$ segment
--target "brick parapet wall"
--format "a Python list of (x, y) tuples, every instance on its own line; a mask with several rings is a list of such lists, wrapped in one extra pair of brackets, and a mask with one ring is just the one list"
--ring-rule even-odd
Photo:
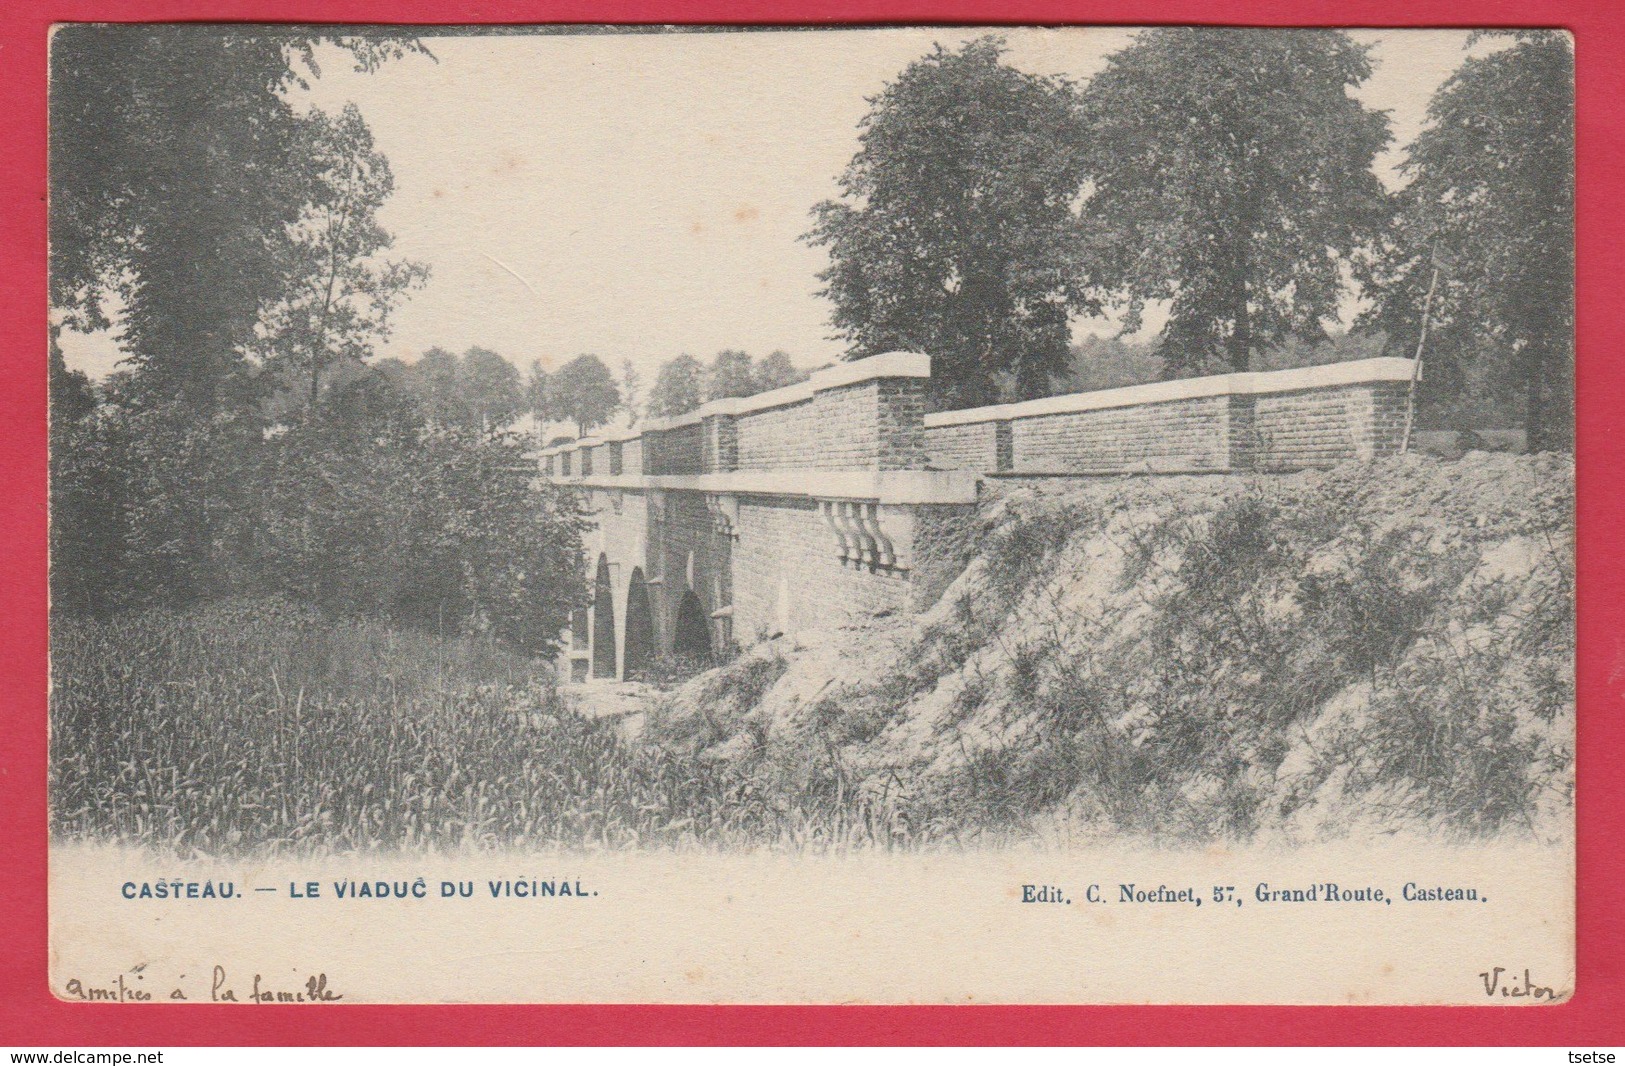
[(819, 392), (813, 400), (813, 416), (816, 429), (814, 455), (809, 455), (805, 464), (814, 468), (823, 464), (810, 460), (827, 457), (831, 469), (879, 469), (881, 450), (879, 408), (882, 393), (878, 383), (866, 382), (841, 388)]
[(823, 469), (828, 470), (886, 470), (919, 469), (925, 465), (924, 396), (922, 379), (899, 378), (865, 381), (817, 391), (809, 399), (742, 415), (737, 420), (737, 470)]
[(876, 468), (883, 470), (906, 470), (922, 468), (926, 464), (927, 450), (924, 430), (925, 396), (924, 382), (920, 379), (884, 379), (875, 383), (875, 415), (877, 422), (877, 441)]
[(738, 469), (739, 457), (737, 418), (729, 415), (716, 415), (703, 419), (704, 451), (702, 459), (704, 473), (723, 473)]
[(1409, 401), (1408, 360), (1382, 359), (1288, 371), (1199, 379), (944, 414), (925, 419), (926, 448), (932, 467), (984, 472), (1105, 474), (1167, 470), (1291, 470), (1397, 453)]
[(702, 424), (696, 423), (665, 430), (644, 433), (641, 438), (644, 449), (643, 463), (645, 473), (657, 475), (677, 475), (702, 473), (704, 468), (704, 433)]
[(814, 400), (808, 400), (769, 409), (741, 419), (737, 429), (737, 461), (741, 469), (752, 470), (794, 469), (809, 467), (808, 456), (819, 436)]
[[(541, 458), (543, 469), (555, 476), (580, 476), (585, 459), (599, 475), (610, 470), (609, 453), (593, 454), (610, 442), (619, 446), (621, 471), (664, 476), (800, 469), (835, 471), (917, 470), (925, 467), (924, 390), (929, 360), (911, 353), (891, 353), (824, 368), (802, 383), (755, 396), (714, 401), (687, 415), (649, 421), (641, 434), (610, 435), (545, 450)], [(634, 445), (641, 451), (637, 461), (626, 458)]]
[[(694, 415), (651, 425), (643, 434), (608, 438), (619, 445), (623, 474), (674, 475), (802, 470), (882, 471), (936, 468), (992, 473), (1107, 473), (1169, 470), (1294, 469), (1386, 455), (1398, 450), (1408, 398), (1409, 360), (1379, 359), (1286, 371), (1198, 378), (927, 416), (923, 412), (925, 382), (911, 357), (881, 357), (869, 368), (860, 361), (821, 371), (811, 382), (767, 394), (709, 405)], [(543, 455), (554, 476), (582, 476), (586, 461), (596, 475), (610, 471), (612, 448), (602, 441), (588, 441)]]
[(1255, 425), (1256, 407), (1256, 397), (1249, 395), (1231, 395), (1226, 397), (1225, 428), (1225, 464), (1228, 469), (1242, 470), (1254, 468), (1261, 459)]
[(1408, 385), (1401, 382), (1381, 382), (1335, 389), (1308, 390), (1255, 397), (1252, 432), (1256, 440), (1256, 467), (1263, 470), (1326, 466), (1351, 460), (1368, 460), (1398, 453), (1408, 401)]
[(1013, 472), (1101, 473), (1142, 468), (1224, 469), (1229, 466), (1228, 427), (1228, 397), (1214, 397), (1116, 409), (1060, 414), (1012, 420)]
[(1014, 452), (1013, 431), (1011, 423), (1007, 421), (995, 422), (994, 460), (996, 472), (1008, 471), (1012, 468), (1014, 461)]
[(924, 431), (929, 465), (939, 469), (961, 469), (985, 472), (999, 469), (998, 430), (1001, 425), (1007, 428), (1009, 423), (990, 420), (932, 428)]

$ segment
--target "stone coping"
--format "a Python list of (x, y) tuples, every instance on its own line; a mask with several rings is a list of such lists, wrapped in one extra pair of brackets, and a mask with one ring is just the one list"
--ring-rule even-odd
[(733, 397), (712, 401), (690, 412), (664, 419), (651, 419), (643, 424), (643, 431), (662, 431), (698, 423), (711, 416), (739, 416), (806, 401), (818, 392), (883, 378), (930, 377), (930, 357), (921, 353), (891, 352), (852, 361), (838, 363), (815, 372), (805, 381), (778, 389), (743, 397)]
[(612, 430), (574, 439), (565, 443), (542, 449), (535, 454), (545, 456), (578, 449), (594, 447), (610, 443), (621, 443), (639, 439), (642, 430), (636, 428), (620, 430)]
[(1274, 371), (1239, 373), (1165, 381), (1106, 390), (1067, 394), (1022, 402), (927, 414), (924, 420), (926, 429), (1136, 406), (1230, 395), (1262, 395), (1377, 382), (1409, 381), (1413, 375), (1414, 361), (1393, 356)]
[(578, 439), (570, 445), (559, 446), (563, 448), (568, 447), (593, 446), (609, 443), (625, 442), (638, 439), (643, 432), (639, 426), (625, 429), (600, 432), (590, 437)]
[(543, 457), (582, 447), (589, 447), (609, 441), (625, 441), (635, 439), (647, 432), (659, 432), (701, 423), (707, 417), (744, 415), (810, 400), (815, 393), (883, 378), (927, 378), (930, 374), (930, 357), (921, 353), (891, 352), (852, 361), (839, 363), (814, 372), (807, 381), (746, 397), (733, 397), (712, 401), (692, 411), (672, 417), (647, 419), (636, 428), (588, 437), (542, 450), (539, 454)]
[(634, 491), (699, 491), (724, 495), (782, 496), (873, 501), (882, 504), (970, 504), (976, 502), (978, 474), (967, 470), (927, 471), (843, 471), (783, 470), (779, 471), (742, 471), (697, 475), (604, 475), (561, 477), (555, 483), (592, 489)]

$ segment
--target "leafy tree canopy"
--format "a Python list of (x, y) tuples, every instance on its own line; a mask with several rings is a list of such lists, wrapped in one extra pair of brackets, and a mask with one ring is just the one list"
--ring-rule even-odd
[(661, 366), (651, 389), (648, 402), (649, 417), (660, 418), (673, 417), (698, 408), (704, 401), (704, 366), (692, 356), (683, 354)]
[(515, 366), (496, 352), (473, 345), (465, 352), (458, 368), (457, 380), (463, 405), (467, 413), (467, 424), (486, 430), (509, 425), (525, 411), (525, 405), (520, 374)]
[(115, 292), (124, 306), (122, 343), (137, 370), (132, 397), (183, 398), (193, 411), (255, 401), (242, 354), (253, 344), (260, 310), (284, 294), (287, 229), (298, 224), (306, 202), (308, 131), (286, 99), (285, 90), (317, 72), (313, 48), (323, 40), (344, 46), (362, 70), (421, 46), (406, 38), (319, 35), (271, 28), (223, 31), (218, 25), (72, 25), (56, 31), (51, 41), (51, 296), (61, 321), (81, 329), (105, 328), (104, 296)]
[(496, 352), (475, 345), (460, 356), (438, 347), (428, 349), (416, 364), (380, 365), (380, 369), (420, 405), (427, 416), (440, 426), (454, 426), (476, 431), (489, 431), (506, 427), (528, 409), (518, 369)]
[(1390, 139), (1386, 114), (1364, 107), (1351, 92), (1371, 74), (1366, 51), (1341, 31), (1171, 28), (1144, 31), (1091, 80), (1082, 94), (1089, 130), (1083, 154), (1091, 183), (1084, 209), (1091, 226), (1097, 277), (1123, 307), (1128, 332), (1136, 330), (1146, 301), (1168, 300), (1170, 316), (1161, 336), (1161, 353), (1171, 377), (1247, 368), (1253, 354), (1293, 334), (1312, 341), (1322, 339), (1325, 322), (1335, 317), (1353, 256), (1378, 234), (1387, 200), (1371, 164)]
[(635, 425), (641, 420), (642, 384), (642, 376), (631, 358), (622, 360), (619, 389), (621, 396), (621, 410), (626, 413), (631, 424)]
[(755, 371), (755, 392), (766, 392), (804, 381), (810, 376), (809, 372), (795, 366), (787, 353), (781, 350), (775, 350), (761, 360), (757, 365)]
[(524, 386), (525, 409), (535, 418), (539, 432), (541, 426), (547, 419), (549, 388), (549, 374), (540, 359), (533, 359), (526, 374)]
[(1467, 60), (1438, 90), (1429, 106), (1427, 126), (1408, 148), (1403, 170), (1412, 180), (1398, 197), (1394, 228), (1367, 278), (1376, 303), (1365, 323), (1385, 330), (1398, 354), (1409, 354), (1420, 336), (1423, 303), (1434, 287), (1420, 401), (1431, 418), (1446, 417), (1452, 408), (1484, 428), (1503, 418), (1523, 422), (1531, 450), (1571, 447), (1573, 426), (1574, 142), (1574, 72), (1572, 47), (1566, 33), (1523, 31), (1506, 35), (1508, 46)]
[(754, 363), (750, 355), (742, 350), (728, 349), (718, 353), (706, 371), (706, 400), (710, 400), (751, 395), (757, 391)]
[(554, 419), (576, 421), (579, 434), (585, 435), (592, 428), (608, 423), (621, 404), (621, 396), (611, 372), (597, 355), (583, 354), (560, 367), (551, 377), (549, 384), (549, 413)]
[(568, 493), (535, 482), (524, 439), (515, 433), (459, 424), (433, 424), (411, 394), (402, 395), (384, 374), (371, 373), (337, 390), (334, 402), (348, 417), (301, 422), (267, 443), (254, 475), (261, 488), (246, 519), (254, 530), (251, 570), (257, 586), (341, 613), (360, 612), (431, 630), (458, 632), (489, 631), (516, 646), (537, 652), (550, 648), (585, 594), (578, 560), (584, 522), (578, 501)]
[[(499, 429), (522, 407), (517, 371), (493, 351), (431, 352), (416, 366), (385, 359), (375, 371), (363, 366), (395, 300), (423, 279), (421, 268), (380, 259), (390, 240), (373, 215), (391, 191), (389, 169), (357, 111), (295, 113), (285, 90), (316, 74), (315, 44), (338, 42), (362, 70), (418, 46), (386, 35), (341, 38), (270, 27), (66, 26), (51, 41), (51, 290), (56, 322), (79, 329), (107, 328), (106, 296), (118, 296), (129, 366), (95, 388), (62, 365), (52, 337), (52, 585), (55, 609), (93, 614), (272, 590), (329, 606), (443, 628), (494, 630), (515, 644), (540, 650), (552, 643), (581, 597), (579, 508), (571, 498), (537, 485), (518, 438)], [(311, 419), (286, 402), (303, 377), (325, 416)], [(246, 358), (257, 347), (265, 367)]]
[(1020, 72), (1002, 62), (1003, 41), (987, 36), (952, 52), (942, 48), (912, 64), (879, 94), (861, 125), (860, 148), (840, 178), (842, 199), (818, 204), (806, 241), (829, 249), (830, 265), (821, 275), (836, 335), (849, 344), (849, 359), (898, 349), (927, 352), (933, 357), (932, 398), (939, 407), (991, 402), (997, 374), (1006, 373), (1015, 397), (1046, 393), (1051, 376), (1065, 369), (1070, 317), (1098, 308), (1089, 290), (1085, 241), (1073, 204), (1084, 179), (1087, 130), (1069, 82)]
[(283, 251), (283, 296), (263, 314), (257, 330), (266, 364), (274, 369), (293, 368), (308, 377), (310, 410), (318, 408), (323, 370), (336, 365), (359, 364), (372, 355), (375, 343), (389, 337), (389, 314), (408, 293), (426, 283), (429, 271), (425, 264), (381, 259), (394, 240), (375, 216), (393, 191), (393, 176), (386, 158), (374, 146), (372, 134), (356, 106), (348, 103), (336, 117), (314, 109), (298, 123), (295, 153), (302, 162), (304, 181), (300, 196), (306, 207), (278, 246)]

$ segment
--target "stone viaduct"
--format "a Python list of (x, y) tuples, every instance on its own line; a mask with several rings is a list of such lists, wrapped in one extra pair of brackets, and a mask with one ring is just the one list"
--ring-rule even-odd
[(979, 496), (989, 480), (1091, 475), (1295, 470), (1393, 454), (1399, 450), (1414, 371), (1411, 360), (1383, 358), (1291, 370), (1188, 379), (926, 415), (927, 355), (891, 353), (821, 369), (803, 383), (755, 396), (714, 401), (684, 416), (645, 422), (639, 430), (576, 440), (541, 452), (542, 476), (583, 490), (596, 527), (585, 539), (592, 607), (576, 612), (565, 643), (571, 680), (632, 677), (664, 654), (702, 657), (731, 644), (928, 606), (957, 573)]

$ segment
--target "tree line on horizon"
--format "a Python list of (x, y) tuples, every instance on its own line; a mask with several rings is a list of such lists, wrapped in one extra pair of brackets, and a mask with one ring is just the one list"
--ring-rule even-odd
[(1411, 356), (1428, 321), (1419, 417), (1444, 426), (1486, 417), (1525, 429), (1530, 450), (1571, 447), (1573, 359), (1573, 52), (1566, 34), (1554, 31), (1481, 31), (1466, 38), (1471, 53), (1430, 99), (1424, 130), (1402, 150), (1402, 189), (1387, 191), (1374, 166), (1392, 140), (1387, 114), (1360, 103), (1354, 91), (1372, 75), (1369, 52), (1342, 30), (1145, 29), (1085, 83), (1021, 72), (1004, 61), (1004, 41), (989, 35), (953, 51), (942, 47), (910, 65), (875, 97), (860, 127), (860, 148), (839, 179), (841, 197), (817, 205), (805, 242), (827, 249), (831, 263), (820, 276), (849, 359), (900, 348), (931, 353), (933, 405), (952, 408), (1047, 395), (1078, 376), (1070, 326), (1080, 318), (1115, 312), (1128, 335), (1139, 331), (1147, 305), (1159, 304), (1168, 316), (1154, 344), (1158, 374), (1168, 378), (1248, 369), (1284, 347), (1331, 344), (1339, 308), (1351, 295), (1361, 302), (1352, 344), (1380, 336), (1384, 352)]
[[(393, 175), (359, 110), (294, 109), (289, 92), (319, 76), (317, 47), (332, 46), (359, 71), (432, 55), (411, 36), (127, 25), (66, 27), (53, 35), (51, 108), (51, 544), (53, 609), (90, 614), (264, 592), (441, 629), (488, 629), (523, 647), (547, 647), (582, 598), (578, 504), (533, 480), (521, 416), (587, 431), (618, 418), (671, 417), (713, 399), (777, 389), (807, 377), (784, 352), (670, 358), (645, 390), (636, 366), (584, 354), (549, 372), (537, 359), (524, 374), (497, 351), (431, 349), (415, 362), (374, 358), (399, 305), (429, 281), (427, 266), (397, 257), (377, 213), (393, 193)], [(1406, 187), (1388, 194), (1371, 170), (1388, 124), (1347, 92), (1371, 73), (1365, 52), (1339, 31), (1146, 30), (1085, 86), (1012, 69), (996, 37), (922, 57), (874, 98), (838, 200), (818, 205), (807, 240), (830, 251), (822, 281), (849, 358), (902, 348), (933, 355), (932, 402), (943, 408), (1221, 370), (1409, 350), (1426, 308), (1432, 323), (1423, 398), (1437, 411), (1523, 419), (1532, 448), (1566, 445), (1572, 369), (1572, 56), (1563, 36), (1520, 32), (1484, 56), (1470, 56), (1432, 100), (1429, 126), (1406, 151)], [(109, 298), (117, 298), (123, 365), (102, 383), (66, 368), (57, 333), (109, 328)], [(1115, 310), (1130, 330), (1153, 301), (1168, 305), (1168, 323), (1154, 344), (1069, 336), (1075, 318)], [(1338, 301), (1353, 288), (1367, 305), (1352, 334), (1327, 334)]]
[(574, 423), (576, 436), (582, 436), (622, 415), (634, 427), (645, 418), (666, 418), (686, 413), (714, 400), (760, 394), (805, 380), (811, 372), (797, 367), (787, 353), (777, 349), (758, 361), (741, 349), (726, 349), (717, 353), (708, 365), (685, 352), (661, 364), (645, 397), (641, 374), (631, 359), (622, 360), (618, 379), (598, 356), (590, 353), (577, 356), (550, 373), (539, 360), (532, 360), (524, 387), (525, 406), (539, 427), (555, 422)]

